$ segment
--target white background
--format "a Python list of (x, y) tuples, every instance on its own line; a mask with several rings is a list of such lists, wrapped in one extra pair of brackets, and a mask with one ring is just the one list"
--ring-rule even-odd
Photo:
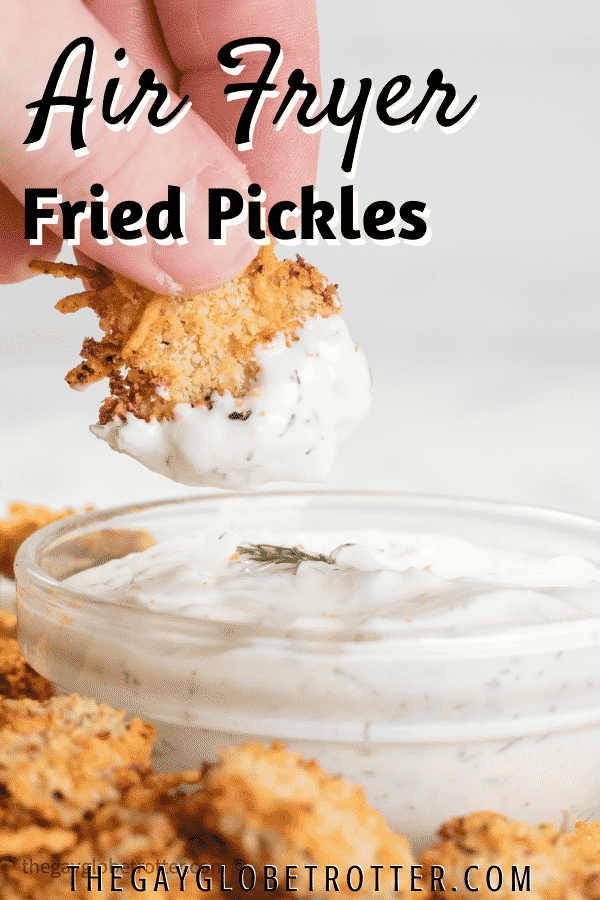
[[(413, 106), (425, 91), (426, 77), (436, 67), (457, 87), (462, 105), (476, 92), (482, 104), (473, 119), (455, 135), (442, 134), (432, 114), (419, 132), (387, 133), (371, 107), (355, 180), (361, 208), (375, 200), (424, 200), (431, 210), (432, 241), (425, 245), (297, 248), (339, 286), (351, 332), (369, 355), (376, 386), (372, 415), (343, 448), (326, 486), (435, 492), (513, 500), (600, 516), (600, 375), (598, 303), (598, 6), (594, 0), (569, 2), (454, 0), (349, 2), (322, 0), (319, 9), (325, 95), (334, 77), (346, 77), (350, 98), (357, 95), (359, 77), (371, 77), (377, 89), (395, 75), (409, 74), (415, 86)], [(170, 482), (111, 450), (87, 431), (107, 387), (98, 384), (83, 394), (70, 391), (61, 378), (76, 363), (83, 336), (98, 333), (91, 311), (63, 318), (52, 306), (73, 285), (40, 278), (25, 284), (0, 288), (0, 376), (0, 505), (15, 498), (55, 505), (109, 504), (198, 492)], [(340, 168), (346, 137), (325, 128), (319, 186), (321, 198), (339, 204), (339, 188), (347, 182)]]

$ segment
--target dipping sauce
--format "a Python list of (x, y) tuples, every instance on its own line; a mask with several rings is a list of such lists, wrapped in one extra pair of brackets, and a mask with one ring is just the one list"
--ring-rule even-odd
[(128, 454), (152, 470), (180, 483), (238, 489), (275, 481), (320, 482), (327, 477), (339, 446), (366, 416), (371, 404), (371, 375), (364, 353), (355, 345), (341, 316), (337, 314), (326, 318), (318, 316), (308, 319), (297, 333), (297, 339), (288, 345), (282, 334), (256, 350), (254, 356), (260, 368), (242, 403), (228, 392), (211, 394), (211, 406), (177, 403), (172, 419), (146, 421), (129, 412), (124, 419), (117, 417), (106, 424), (91, 426), (92, 432), (118, 451)]
[(202, 530), (74, 575), (65, 583), (105, 599), (208, 620), (238, 622), (289, 629), (346, 630), (431, 636), (466, 631), (472, 626), (495, 628), (563, 621), (600, 613), (600, 568), (585, 560), (568, 556), (546, 560), (499, 554), (466, 541), (439, 535), (396, 533), (377, 531), (300, 532), (292, 536), (266, 530), (239, 531), (233, 527)]
[[(598, 816), (600, 789), (600, 523), (568, 515), (476, 501), (404, 495), (308, 492), (216, 496), (99, 514), (70, 538), (67, 524), (53, 535), (29, 538), (18, 559), (20, 641), (27, 660), (61, 690), (78, 692), (150, 719), (159, 731), (154, 763), (165, 770), (193, 766), (233, 743), (278, 741), (365, 787), (369, 802), (416, 845), (431, 841), (439, 825), (449, 817), (487, 808), (527, 822), (551, 821), (558, 825)], [(108, 529), (147, 529), (158, 543), (141, 552), (106, 562)], [(97, 533), (99, 566), (76, 566), (74, 549)], [(34, 551), (52, 577), (27, 574), (26, 556)]]

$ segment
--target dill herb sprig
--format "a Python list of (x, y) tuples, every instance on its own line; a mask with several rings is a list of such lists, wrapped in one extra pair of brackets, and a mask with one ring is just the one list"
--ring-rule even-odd
[(240, 556), (255, 564), (255, 567), (260, 569), (272, 566), (285, 567), (293, 570), (295, 574), (301, 562), (323, 562), (334, 566), (335, 562), (331, 556), (320, 554), (311, 553), (297, 546), (291, 547), (286, 547), (267, 544), (245, 544), (237, 547), (236, 549)]

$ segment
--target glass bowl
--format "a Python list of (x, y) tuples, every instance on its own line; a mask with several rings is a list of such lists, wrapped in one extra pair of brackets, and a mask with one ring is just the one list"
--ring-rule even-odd
[(214, 758), (218, 748), (250, 740), (267, 743), (275, 739), (365, 787), (370, 803), (385, 814), (392, 827), (419, 844), (429, 841), (445, 818), (487, 808), (528, 822), (552, 821), (560, 825), (595, 816), (600, 802), (600, 615), (600, 585), (587, 588), (585, 618), (532, 625), (473, 626), (413, 635), (399, 632), (337, 631), (324, 620), (322, 630), (289, 633), (246, 623), (208, 621), (110, 603), (62, 584), (66, 576), (158, 541), (216, 524), (270, 527), (284, 533), (304, 529), (378, 528), (444, 534), (468, 539), (486, 547), (544, 556), (575, 555), (600, 565), (600, 523), (568, 514), (476, 500), (391, 493), (301, 491), (207, 496), (132, 506), (61, 520), (35, 533), (22, 545), (16, 561), (18, 632), (23, 655), (61, 692), (77, 692), (151, 720), (158, 730), (154, 761), (159, 769), (189, 767)]

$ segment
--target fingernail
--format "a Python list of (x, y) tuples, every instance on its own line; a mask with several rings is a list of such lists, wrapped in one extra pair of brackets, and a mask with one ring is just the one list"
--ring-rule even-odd
[(228, 227), (225, 231), (226, 239), (224, 244), (216, 245), (208, 238), (208, 188), (227, 188), (236, 190), (247, 200), (247, 189), (250, 179), (240, 178), (238, 170), (227, 172), (215, 167), (207, 167), (182, 186), (181, 190), (185, 197), (185, 232), (188, 242), (179, 246), (175, 241), (169, 245), (154, 244), (152, 252), (153, 259), (165, 275), (165, 283), (173, 282), (180, 286), (184, 294), (210, 290), (227, 282), (245, 268), (257, 254), (258, 248), (248, 234), (246, 219), (238, 224)]

